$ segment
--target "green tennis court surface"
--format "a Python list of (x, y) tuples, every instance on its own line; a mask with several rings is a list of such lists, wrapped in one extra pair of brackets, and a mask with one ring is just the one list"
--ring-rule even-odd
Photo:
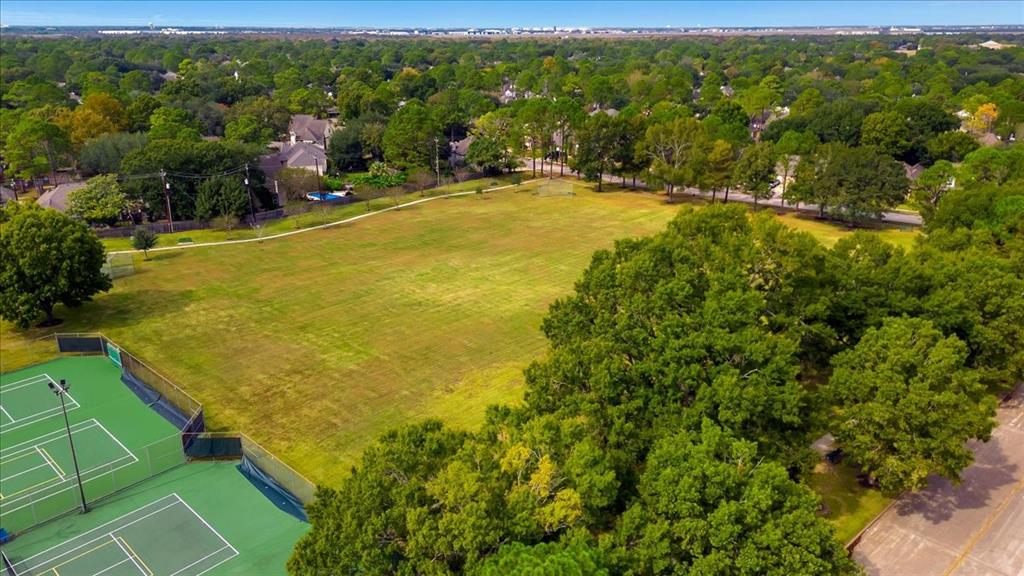
[[(23, 443), (9, 446), (5, 443), (0, 452), (0, 504), (4, 513), (10, 513), (37, 500), (77, 487), (74, 475), (74, 463), (65, 429), (60, 429)], [(74, 425), (71, 429), (83, 483), (87, 483), (103, 475), (138, 462), (138, 458), (94, 418)]]
[(15, 533), (77, 507), (79, 499), (72, 456), (59, 399), (48, 386), (63, 379), (70, 385), (69, 395), (64, 397), (87, 500), (93, 501), (185, 462), (178, 430), (137, 398), (120, 380), (120, 369), (103, 356), (62, 358), (13, 373), (0, 375), (0, 527)]
[(80, 574), (87, 575), (103, 574), (156, 576), (157, 575), (197, 576), (237, 556), (238, 552), (178, 495), (172, 494), (150, 503), (12, 565), (17, 575), (50, 573), (64, 575)]
[(3, 547), (17, 576), (177, 576), (276, 575), (285, 573), (285, 563), (296, 541), (309, 528), (306, 524), (279, 510), (242, 476), (233, 462), (201, 462), (179, 467), (116, 495), (85, 515), (71, 515), (28, 532)]
[[(0, 391), (0, 431), (10, 431), (54, 416), (61, 417), (60, 400), (50, 391), (48, 385), (55, 382), (48, 374), (44, 373), (31, 376), (2, 385)], [(66, 406), (69, 411), (79, 408), (80, 404), (69, 393), (66, 397)]]

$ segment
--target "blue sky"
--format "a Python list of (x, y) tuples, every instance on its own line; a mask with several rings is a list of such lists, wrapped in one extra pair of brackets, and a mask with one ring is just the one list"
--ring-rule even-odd
[(389, 27), (628, 26), (768, 26), (917, 24), (921, 25), (978, 24), (1024, 24), (1024, 1), (1020, 0), (944, 0), (836, 2), (806, 1), (653, 2), (589, 1), (403, 1), (399, 2), (255, 1), (37, 1), (3, 0), (0, 21), (6, 25), (97, 26), (109, 25), (208, 26), (340, 27), (361, 26)]

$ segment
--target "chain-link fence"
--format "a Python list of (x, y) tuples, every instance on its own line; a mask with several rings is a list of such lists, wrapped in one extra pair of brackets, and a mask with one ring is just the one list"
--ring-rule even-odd
[[(239, 433), (206, 432), (203, 405), (167, 378), (111, 340), (98, 333), (57, 333), (4, 349), (5, 355), (12, 354), (14, 367), (7, 368), (9, 358), (5, 359), (3, 372), (51, 360), (62, 355), (104, 355), (121, 368), (121, 381), (150, 407), (177, 427), (180, 433), (140, 449), (135, 455), (137, 461), (129, 464), (115, 462), (104, 468), (90, 471), (87, 479), (83, 476), (86, 500), (91, 503), (192, 459), (241, 459), (240, 469), (253, 481), (280, 495), (292, 513), (304, 518), (303, 506), (315, 500), (315, 485), (249, 437)], [(74, 510), (80, 505), (77, 490), (66, 489), (32, 498), (15, 508), (4, 501), (2, 524), (11, 531), (20, 531)]]
[[(88, 506), (95, 505), (110, 496), (182, 464), (186, 461), (182, 448), (180, 434), (175, 434), (134, 450), (129, 455), (102, 465), (81, 471), (82, 487)], [(10, 532), (16, 534), (45, 522), (79, 510), (82, 503), (76, 476), (70, 475), (57, 482), (47, 482), (35, 490), (4, 498), (0, 507), (0, 525)]]

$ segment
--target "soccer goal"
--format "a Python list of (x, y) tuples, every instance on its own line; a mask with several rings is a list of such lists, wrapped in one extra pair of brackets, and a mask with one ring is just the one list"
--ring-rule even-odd
[(575, 184), (571, 181), (560, 179), (549, 179), (535, 188), (533, 195), (540, 197), (556, 197), (575, 196)]

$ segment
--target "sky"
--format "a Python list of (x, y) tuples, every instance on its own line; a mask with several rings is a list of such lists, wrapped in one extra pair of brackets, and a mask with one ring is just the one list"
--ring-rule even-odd
[(633, 27), (799, 26), (820, 25), (949, 25), (1024, 24), (1024, 0), (976, 0), (856, 1), (691, 1), (685, 2), (625, 1), (370, 1), (337, 2), (296, 0), (238, 1), (45, 1), (3, 0), (0, 6), (0, 23), (7, 25), (92, 26), (192, 26), (437, 28), (442, 27)]

